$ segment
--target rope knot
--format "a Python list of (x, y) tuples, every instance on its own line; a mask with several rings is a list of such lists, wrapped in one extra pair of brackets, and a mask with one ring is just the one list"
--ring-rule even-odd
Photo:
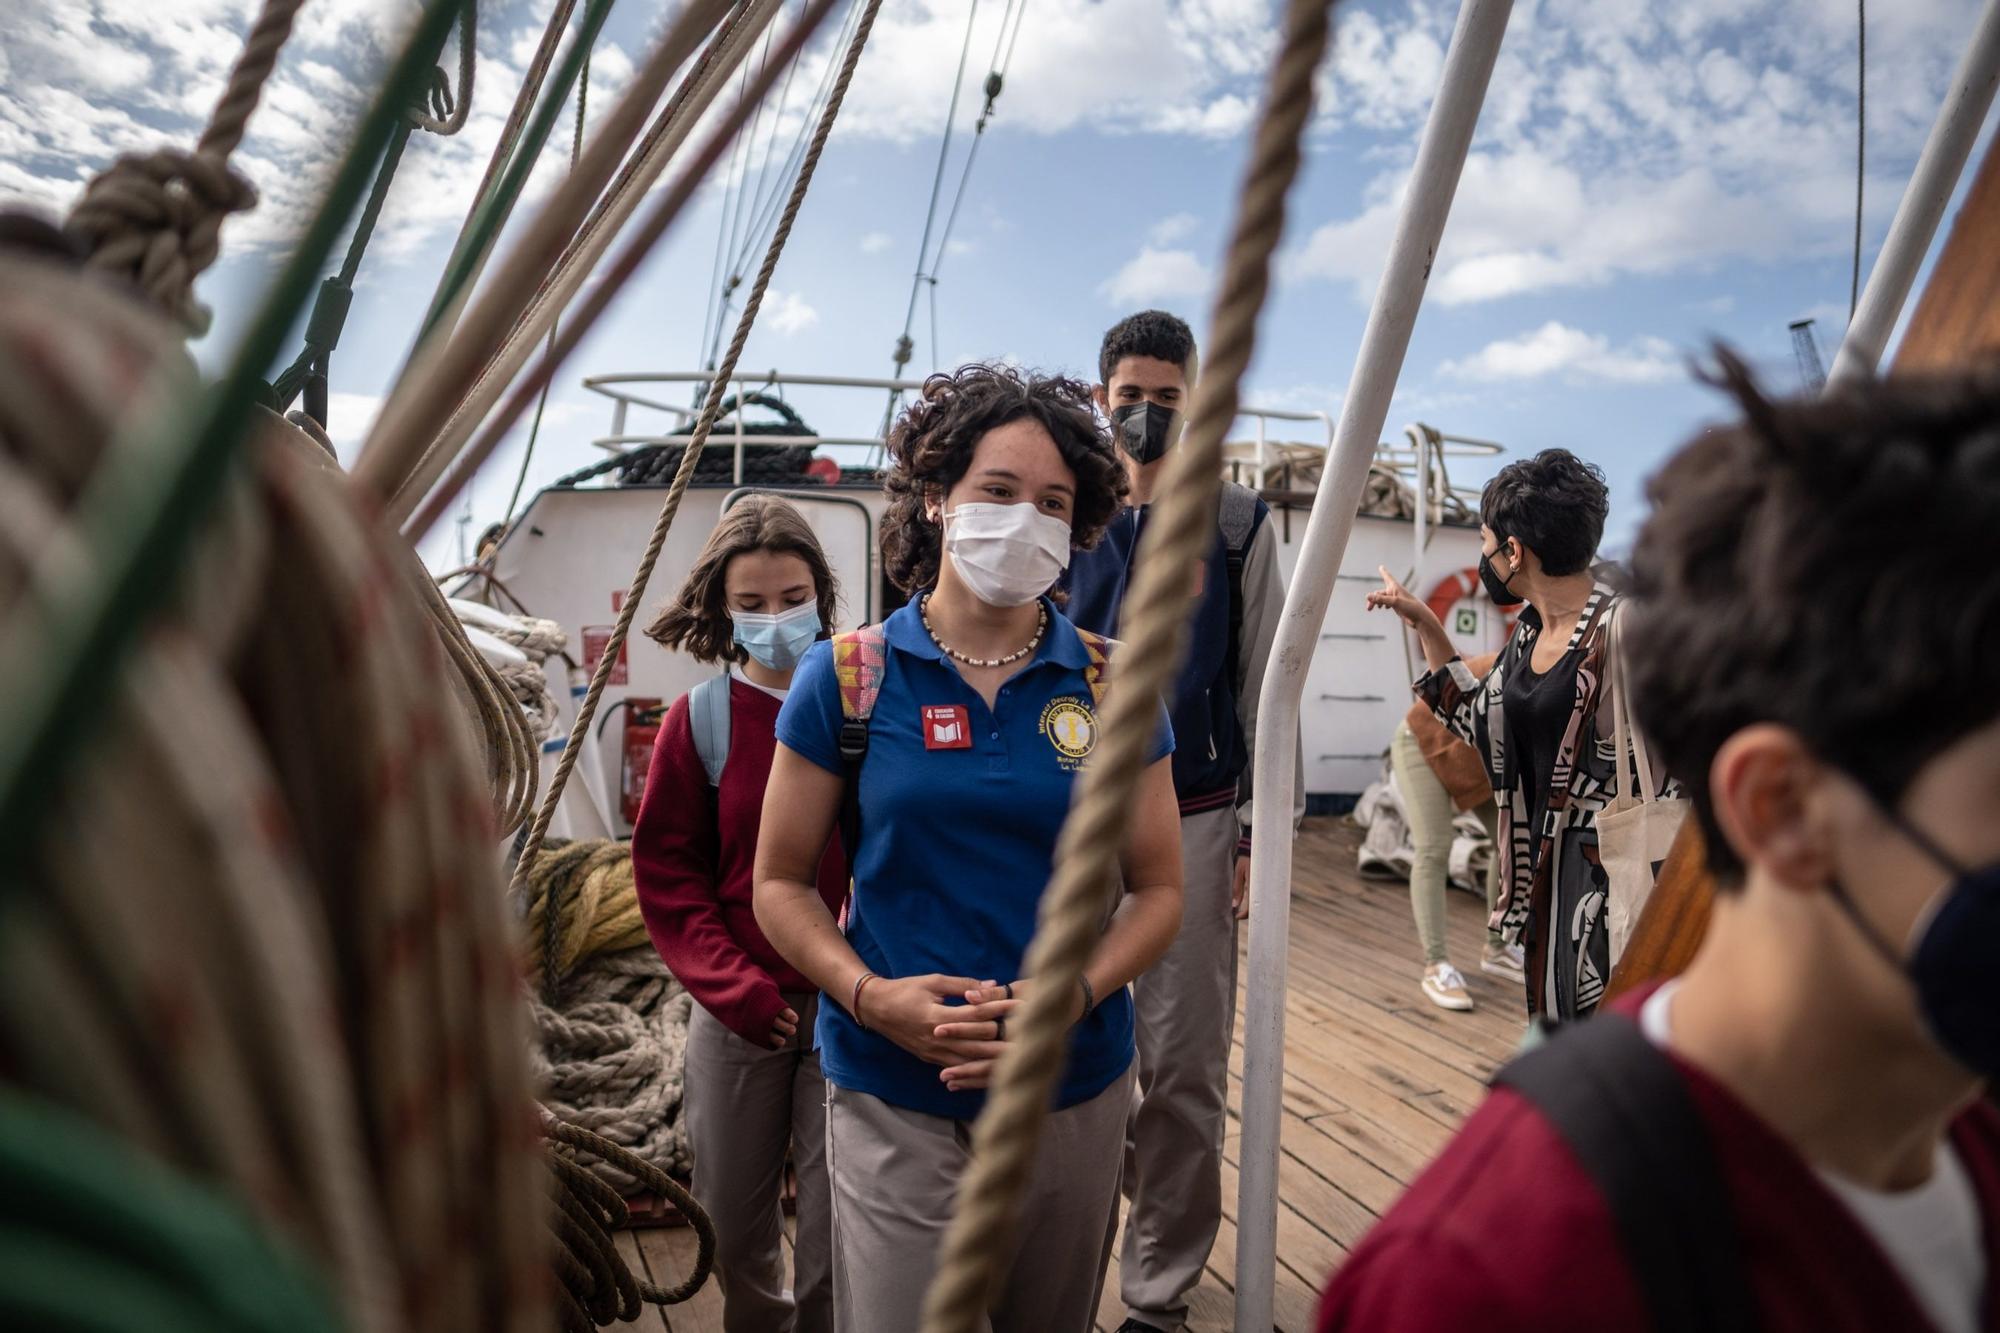
[(88, 250), (90, 267), (124, 276), (198, 337), (208, 329), (211, 313), (193, 297), (193, 284), (218, 255), (220, 224), (229, 214), (248, 210), (258, 201), (255, 187), (218, 154), (163, 148), (146, 153), (123, 155), (90, 182), (68, 217), (64, 230)]

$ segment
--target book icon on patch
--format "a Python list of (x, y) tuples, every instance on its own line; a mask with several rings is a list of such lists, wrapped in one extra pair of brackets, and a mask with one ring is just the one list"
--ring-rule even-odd
[(964, 706), (925, 706), (922, 710), (924, 744), (927, 750), (970, 748), (969, 717)]

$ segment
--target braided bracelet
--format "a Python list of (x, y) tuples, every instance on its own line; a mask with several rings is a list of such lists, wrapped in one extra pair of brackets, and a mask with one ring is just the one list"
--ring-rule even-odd
[(1080, 972), (1078, 978), (1079, 984), (1084, 994), (1085, 1006), (1083, 1013), (1077, 1021), (1081, 1023), (1089, 1018), (1095, 1007), (1096, 1001), (1094, 990), (1087, 976)]
[(859, 1005), (862, 993), (867, 983), (878, 978), (873, 971), (865, 971), (856, 981), (853, 988), (849, 1008), (850, 1015), (863, 1031), (871, 1031), (861, 1017), (859, 1011)]

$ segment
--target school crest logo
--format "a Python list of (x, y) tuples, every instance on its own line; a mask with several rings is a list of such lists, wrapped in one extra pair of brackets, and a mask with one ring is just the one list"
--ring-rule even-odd
[(1043, 710), (1040, 719), (1040, 729), (1058, 755), (1064, 768), (1074, 768), (1093, 751), (1097, 737), (1097, 724), (1094, 713), (1084, 700), (1070, 695), (1052, 699)]

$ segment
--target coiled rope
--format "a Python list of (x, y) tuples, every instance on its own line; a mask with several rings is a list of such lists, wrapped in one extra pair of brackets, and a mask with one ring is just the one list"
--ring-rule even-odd
[[(547, 1326), (545, 1198), (513, 944), (491, 856), (494, 834), (470, 737), (444, 698), (450, 677), (393, 539), (363, 515), (321, 447), (271, 416), (185, 571), (181, 594), (152, 624), (117, 686), (95, 703), (117, 717), (62, 782), (18, 857), (39, 888), (0, 902), (0, 1036), (11, 1081), (241, 1201), (263, 1229), (287, 1239), (322, 1269), (347, 1328), (538, 1332)], [(111, 443), (127, 414), (169, 411), (195, 384), (175, 327), (85, 273), (0, 256), (0, 612), (10, 633), (30, 623), (27, 574), (36, 562), (93, 560), (71, 524), (78, 499), (117, 459)]]
[[(544, 1114), (543, 1133), (559, 1148), (549, 1156), (554, 1173), (555, 1228), (559, 1246), (555, 1264), (562, 1286), (559, 1313), (563, 1333), (586, 1333), (592, 1327), (636, 1320), (643, 1302), (665, 1306), (686, 1302), (700, 1289), (712, 1270), (716, 1239), (712, 1221), (687, 1190), (667, 1174), (591, 1131)], [(695, 1267), (682, 1281), (669, 1289), (633, 1277), (616, 1248), (612, 1234), (629, 1226), (629, 1208), (619, 1193), (585, 1168), (579, 1159), (596, 1161), (632, 1173), (642, 1187), (673, 1203), (687, 1218), (697, 1238)]]
[(1313, 109), (1312, 80), (1328, 45), (1332, 0), (1291, 0), (1286, 9), (1284, 34), (1262, 109), (1212, 321), (1207, 368), (1196, 387), (1188, 432), (1164, 476), (1121, 624), (1120, 676), (1108, 694), (1098, 753), (1084, 772), (1055, 854), (1056, 871), (1040, 905), (1038, 926), (1023, 968), (1037, 980), (997, 1067), (993, 1087), (974, 1129), (974, 1148), (926, 1304), (924, 1326), (931, 1333), (973, 1333), (983, 1322), (996, 1292), (1063, 1054), (1077, 977), (1096, 943), (1161, 696), (1177, 672), (1185, 647), (1188, 573), (1212, 542), (1224, 436), (1238, 413), (1240, 381), (1255, 346), (1256, 326), (1268, 289), (1271, 260), (1284, 230), (1286, 197), (1299, 169), (1302, 139)]
[[(866, 8), (843, 59), (842, 69), (805, 157), (720, 369), (710, 384), (707, 400), (632, 580), (611, 635), (597, 666), (528, 839), (529, 850), (516, 867), (513, 886), (517, 894), (527, 882), (569, 777), (585, 741), (605, 689), (704, 448), (713, 429), (736, 368), (794, 224), (880, 8), (881, 0), (865, 0)], [(549, 895), (538, 921), (547, 987), (554, 990), (553, 969), (560, 905), (555, 895)]]
[(266, 0), (193, 153), (168, 148), (122, 156), (90, 182), (68, 216), (66, 231), (86, 248), (90, 266), (126, 277), (170, 315), (197, 335), (206, 331), (212, 316), (193, 297), (193, 283), (213, 262), (219, 250), (219, 229), (226, 215), (253, 207), (258, 195), (247, 179), (228, 166), (304, 0)]

